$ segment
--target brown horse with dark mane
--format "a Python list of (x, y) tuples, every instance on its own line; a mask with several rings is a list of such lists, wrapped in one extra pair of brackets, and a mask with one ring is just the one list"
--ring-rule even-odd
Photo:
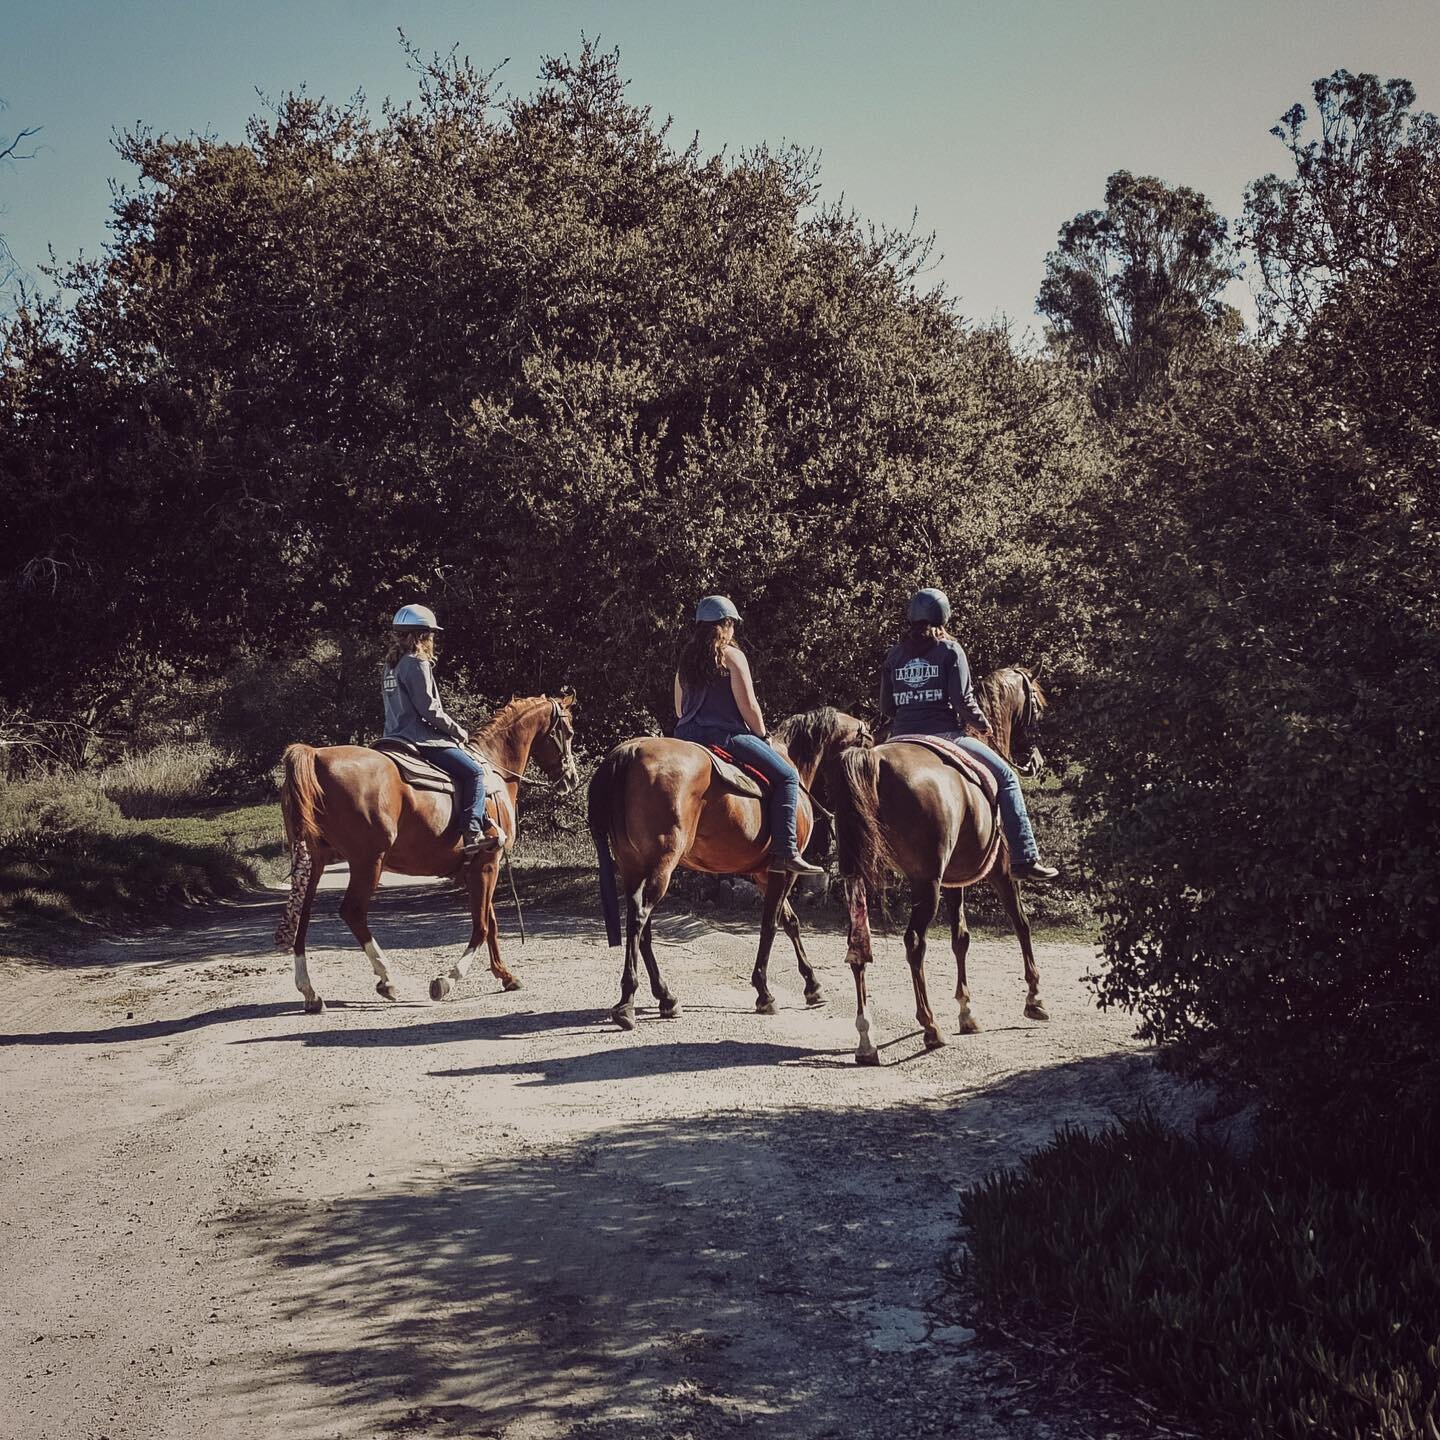
[[(521, 984), (501, 961), (493, 896), (502, 852), (494, 848), (466, 861), (452, 796), (411, 788), (387, 754), (359, 746), (312, 747), (297, 743), (285, 751), (281, 804), (293, 859), (291, 898), (276, 937), (281, 949), (293, 948), (296, 984), (310, 1014), (324, 1010), (323, 1000), (310, 981), (305, 952), (305, 938), (316, 888), (325, 865), (340, 858), (348, 861), (350, 876), (339, 912), (364, 949), (377, 977), (376, 991), (388, 1000), (398, 999), (385, 959), (366, 922), (370, 903), (384, 870), (410, 875), (452, 877), (464, 871), (473, 922), (468, 946), (454, 968), (431, 981), (430, 997), (440, 999), (465, 975), (482, 942), (488, 944), (491, 972), (511, 991)], [(579, 777), (572, 751), (574, 697), (568, 693), (556, 698), (541, 696), (511, 700), (470, 740), (469, 749), (491, 762), (503, 785), (490, 796), (492, 812), (513, 843), (518, 786), (531, 756), (564, 792), (577, 787)]]
[[(972, 1033), (980, 1029), (971, 1011), (966, 972), (969, 933), (964, 914), (964, 888), (986, 878), (1000, 898), (1020, 942), (1027, 990), (1024, 1014), (1035, 1021), (1049, 1019), (1041, 1000), (1029, 924), (1013, 875), (994, 803), (975, 780), (923, 745), (897, 740), (840, 755), (830, 769), (829, 797), (836, 810), (836, 845), (850, 905), (850, 929), (847, 961), (853, 968), (857, 998), (858, 1064), (879, 1064), (866, 997), (865, 967), (871, 960), (868, 903), (881, 896), (890, 871), (899, 871), (910, 883), (911, 908), (904, 937), (917, 1008), (927, 1050), (946, 1044), (929, 1003), (924, 966), (928, 930), (945, 896), (956, 963), (960, 1033)], [(1030, 671), (1014, 666), (990, 673), (976, 689), (993, 729), (986, 741), (1009, 762), (1019, 752), (1038, 765), (1032, 730), (1047, 705), (1044, 693)]]
[[(610, 944), (620, 944), (616, 870), (626, 899), (625, 955), (620, 1001), (609, 1013), (622, 1030), (635, 1028), (634, 995), (638, 987), (638, 959), (643, 958), (661, 1018), (677, 1016), (680, 1006), (660, 974), (652, 938), (652, 917), (678, 867), (711, 874), (748, 876), (764, 891), (759, 947), (752, 977), (758, 1013), (773, 1014), (776, 1006), (767, 982), (767, 968), (778, 919), (792, 943), (809, 1005), (823, 1004), (822, 989), (805, 955), (797, 917), (788, 899), (796, 875), (769, 871), (770, 839), (763, 801), (733, 792), (716, 776), (709, 753), (701, 744), (669, 738), (643, 737), (624, 741), (604, 758), (591, 780), (588, 795), (589, 824), (600, 860), (602, 897)], [(790, 759), (801, 779), (797, 840), (803, 849), (814, 823), (808, 790), (824, 762), (850, 748), (869, 746), (872, 737), (864, 722), (826, 706), (790, 718), (770, 730), (770, 742)]]

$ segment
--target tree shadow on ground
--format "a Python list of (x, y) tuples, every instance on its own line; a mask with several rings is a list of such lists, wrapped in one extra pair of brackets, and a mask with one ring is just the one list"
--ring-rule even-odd
[(324, 1202), (288, 1219), (281, 1235), (271, 1208), (233, 1215), (229, 1236), (255, 1263), (285, 1272), (270, 1286), (287, 1345), (267, 1357), (266, 1381), (243, 1402), (269, 1415), (297, 1383), (315, 1390), (328, 1411), (360, 1410), (367, 1433), (455, 1436), (526, 1432), (640, 1440), (724, 1434), (809, 1437), (953, 1432), (952, 1418), (963, 1413), (969, 1435), (1032, 1437), (1045, 1401), (983, 1379), (973, 1345), (959, 1352), (933, 1327), (944, 1290), (939, 1271), (954, 1241), (956, 1190), (1017, 1159), (1060, 1123), (1099, 1123), (1128, 1103), (1136, 1057), (1115, 1055), (1023, 1074), (945, 1105), (776, 1110), (641, 1122), (480, 1162), (463, 1172)]

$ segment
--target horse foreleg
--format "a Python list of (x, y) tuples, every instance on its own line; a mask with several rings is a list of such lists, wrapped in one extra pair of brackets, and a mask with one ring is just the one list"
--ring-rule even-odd
[[(299, 893), (299, 903), (294, 923), (293, 954), (295, 985), (304, 998), (305, 1013), (321, 1013), (324, 1008), (323, 999), (313, 986), (309, 975), (305, 947), (314, 898), (324, 869), (323, 859), (306, 848), (303, 860), (299, 860), (292, 882), (293, 890)], [(291, 905), (296, 904), (292, 895)]]
[(922, 1025), (926, 1049), (940, 1048), (947, 1043), (936, 1024), (929, 1000), (924, 965), (929, 927), (939, 908), (941, 889), (938, 879), (933, 881), (912, 881), (912, 908), (905, 935), (906, 956), (910, 967), (916, 1005), (916, 1019)]
[(965, 894), (962, 888), (947, 892), (952, 948), (957, 967), (957, 979), (956, 998), (959, 1010), (959, 1031), (963, 1034), (977, 1033), (980, 1028), (971, 1011), (966, 966), (970, 936), (965, 916), (964, 903)]
[(1007, 870), (1002, 872), (997, 869), (990, 877), (992, 886), (999, 895), (1017, 936), (1022, 952), (1027, 993), (1024, 1015), (1033, 1020), (1046, 1021), (1050, 1018), (1039, 994), (1039, 977), (1032, 946), (1029, 921), (1021, 900), (1017, 884)]
[(850, 922), (846, 958), (854, 977), (857, 1003), (856, 1026), (859, 1038), (856, 1056), (857, 1064), (868, 1066), (880, 1065), (880, 1057), (872, 1037), (872, 1023), (868, 1008), (865, 968), (872, 958), (872, 950), (864, 882), (850, 879), (846, 885)]
[(752, 976), (752, 984), (756, 992), (756, 1013), (772, 1016), (776, 1011), (776, 1003), (768, 988), (768, 963), (776, 931), (777, 916), (795, 877), (781, 872), (768, 872), (766, 879), (758, 949)]
[(523, 988), (522, 983), (504, 964), (501, 958), (498, 935), (498, 920), (493, 901), (493, 885), (487, 905), (487, 920), (486, 937), (490, 958), (490, 969), (492, 974), (501, 981), (503, 990), (507, 992), (517, 991)]
[(385, 957), (368, 926), (368, 907), (378, 885), (383, 868), (383, 856), (375, 856), (363, 861), (350, 860), (350, 879), (340, 906), (340, 915), (361, 944), (377, 978), (376, 992), (388, 1000), (395, 1001), (399, 998), (391, 977)]
[(813, 967), (809, 964), (802, 941), (798, 917), (790, 903), (787, 895), (780, 907), (780, 922), (795, 951), (798, 968), (804, 982), (805, 999), (808, 1006), (815, 1007), (825, 1004), (822, 989)]

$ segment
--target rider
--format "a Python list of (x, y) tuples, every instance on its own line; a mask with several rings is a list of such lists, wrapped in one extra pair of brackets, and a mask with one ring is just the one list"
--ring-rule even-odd
[(1019, 879), (1054, 880), (1059, 871), (1041, 862), (1019, 782), (1013, 769), (991, 747), (963, 732), (967, 725), (988, 735), (992, 728), (975, 697), (968, 662), (963, 649), (944, 627), (952, 614), (948, 597), (939, 589), (925, 588), (913, 595), (908, 610), (909, 629), (884, 660), (880, 688), (880, 712), (892, 718), (890, 737), (894, 741), (910, 735), (934, 735), (955, 743), (987, 767), (998, 783), (1001, 820), (1011, 859), (1011, 873)]
[(457, 812), (464, 815), (464, 851), (468, 855), (503, 845), (507, 837), (486, 811), (485, 766), (465, 747), (469, 733), (448, 715), (442, 704), (433, 678), (434, 635), (441, 630), (433, 611), (422, 604), (404, 605), (394, 616), (392, 634), (382, 669), (382, 693), (385, 715), (385, 737), (407, 741), (423, 750), (424, 758), (449, 775), (457, 787)]
[(742, 617), (727, 596), (712, 595), (698, 601), (694, 630), (681, 649), (674, 681), (675, 737), (708, 745), (719, 744), (739, 762), (754, 768), (771, 781), (769, 807), (772, 848), (769, 870), (798, 874), (822, 874), (822, 869), (800, 856), (797, 835), (798, 773), (792, 764), (768, 743), (765, 723), (758, 704), (747, 659), (734, 640), (735, 626)]

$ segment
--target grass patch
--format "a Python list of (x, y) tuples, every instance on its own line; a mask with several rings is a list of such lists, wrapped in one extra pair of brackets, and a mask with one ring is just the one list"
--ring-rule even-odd
[(46, 938), (84, 921), (109, 926), (154, 920), (177, 905), (234, 896), (263, 881), (283, 877), (286, 865), (283, 829), (278, 805), (271, 803), (236, 806), (213, 806), (184, 815), (131, 821), (117, 812), (97, 814), (90, 827), (48, 832), (34, 830), (0, 845), (0, 923), (9, 946), (26, 952), (41, 948)]
[(1433, 1126), (1376, 1126), (1364, 1138), (1309, 1151), (1289, 1134), (1274, 1134), (1244, 1163), (1141, 1119), (1095, 1136), (1070, 1130), (1016, 1171), (1000, 1173), (964, 1196), (961, 1213), (970, 1230), (965, 1271), (987, 1305), (1043, 1329), (1064, 1330), (1064, 1344), (1090, 1349), (1207, 1434), (1290, 1440), (1403, 1440), (1440, 1435), (1440, 1197), (1436, 1184)]

